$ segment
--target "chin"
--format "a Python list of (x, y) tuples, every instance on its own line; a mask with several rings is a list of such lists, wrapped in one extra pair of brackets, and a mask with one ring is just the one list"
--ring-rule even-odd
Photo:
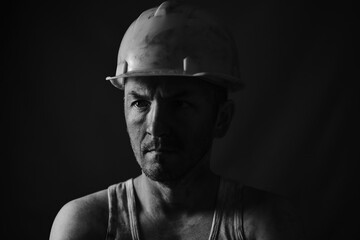
[(166, 154), (168, 153), (160, 154), (156, 154), (153, 153), (149, 154), (145, 154), (142, 159), (140, 159), (139, 164), (145, 176), (154, 181), (167, 185), (175, 185), (183, 180), (191, 171), (196, 165), (196, 162), (189, 164), (189, 161), (183, 159), (187, 159), (177, 154)]
[(159, 163), (147, 163), (149, 164), (144, 164), (146, 165), (142, 167), (142, 171), (147, 177), (153, 181), (159, 182), (167, 185), (171, 185), (175, 184), (183, 179), (183, 177), (187, 174), (183, 172), (179, 172), (179, 168), (168, 169), (166, 167)]

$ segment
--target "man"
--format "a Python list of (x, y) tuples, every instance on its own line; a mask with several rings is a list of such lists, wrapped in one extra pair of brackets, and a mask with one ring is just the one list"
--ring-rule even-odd
[(228, 92), (240, 90), (242, 85), (239, 79), (238, 67), (235, 44), (229, 33), (211, 15), (200, 9), (186, 4), (173, 2), (164, 2), (158, 7), (150, 9), (142, 13), (126, 32), (120, 46), (116, 76), (107, 78), (117, 87), (124, 90), (124, 111), (128, 132), (135, 157), (143, 173), (136, 178), (111, 186), (107, 189), (69, 202), (60, 211), (54, 221), (50, 236), (50, 240), (77, 239), (105, 239), (110, 240), (165, 239), (302, 239), (298, 227), (297, 221), (288, 203), (279, 196), (239, 184), (216, 175), (210, 169), (210, 156), (213, 139), (223, 137), (226, 133), (234, 113), (234, 103), (227, 98)]

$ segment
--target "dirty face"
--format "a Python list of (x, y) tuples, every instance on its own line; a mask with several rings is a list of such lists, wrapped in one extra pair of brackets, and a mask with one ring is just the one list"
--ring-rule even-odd
[(210, 150), (213, 138), (217, 112), (215, 107), (214, 92), (213, 88), (207, 83), (203, 81), (186, 78), (172, 77), (168, 78), (164, 77), (136, 77), (127, 79), (124, 91), (124, 108), (127, 127), (132, 147), (137, 161), (145, 175), (153, 180), (162, 182), (179, 180), (201, 162), (205, 154)]

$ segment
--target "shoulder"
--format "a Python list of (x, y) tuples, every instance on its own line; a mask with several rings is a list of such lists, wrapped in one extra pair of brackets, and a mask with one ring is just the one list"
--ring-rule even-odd
[(304, 239), (303, 234), (302, 224), (296, 209), (289, 199), (277, 194), (251, 187), (244, 187), (242, 193), (244, 216), (244, 227), (246, 238), (250, 240), (252, 239), (256, 240), (285, 239)]
[(101, 191), (70, 201), (63, 206), (58, 213), (53, 223), (50, 235), (50, 240), (61, 240), (65, 239), (69, 240), (94, 239), (105, 239), (107, 230), (108, 214), (108, 202), (107, 189)]

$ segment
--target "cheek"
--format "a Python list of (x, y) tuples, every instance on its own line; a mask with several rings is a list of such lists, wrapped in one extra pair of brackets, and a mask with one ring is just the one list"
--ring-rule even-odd
[(145, 131), (143, 122), (137, 115), (136, 118), (130, 114), (128, 115), (127, 116), (126, 121), (127, 129), (133, 148), (138, 149), (140, 148), (140, 145), (143, 138)]
[(201, 117), (198, 115), (194, 115), (190, 120), (186, 121), (179, 125), (177, 129), (178, 136), (182, 137), (182, 142), (186, 145), (188, 149), (195, 151), (203, 146), (208, 146), (210, 141), (211, 142), (213, 138), (214, 124), (214, 120), (210, 117)]

